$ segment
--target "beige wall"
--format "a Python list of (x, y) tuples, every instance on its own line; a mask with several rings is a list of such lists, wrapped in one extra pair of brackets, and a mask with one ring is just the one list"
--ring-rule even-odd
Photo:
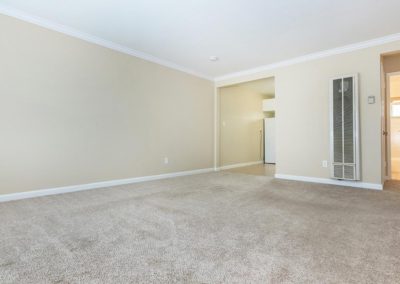
[(220, 121), (220, 166), (226, 166), (235, 164), (259, 161), (263, 160), (262, 134), (264, 113), (262, 110), (262, 105), (263, 95), (251, 89), (240, 86), (232, 86), (219, 89)]
[[(329, 160), (329, 79), (335, 76), (355, 73), (359, 73), (360, 101), (361, 151), (361, 173), (362, 181), (381, 184), (381, 125), (380, 56), (384, 53), (400, 50), (400, 41), (360, 50), (348, 53), (301, 63), (294, 65), (218, 82), (217, 87), (267, 77), (275, 76), (276, 99), (277, 159), (277, 173), (282, 174), (323, 178), (329, 178), (329, 168), (322, 168), (322, 160)], [(367, 104), (367, 96), (375, 95), (377, 104)]]
[[(213, 167), (213, 86), (211, 82), (126, 55), (4, 16), (0, 16), (0, 127), (1, 131), (0, 148), (0, 194), (156, 174)], [(293, 175), (329, 178), (329, 169), (321, 167), (321, 160), (329, 160), (329, 78), (344, 74), (359, 73), (360, 92), (362, 178), (364, 182), (381, 183), (381, 107), (379, 103), (380, 93), (380, 55), (400, 50), (400, 41), (370, 48), (218, 82), (217, 87), (274, 76), (276, 88), (277, 132), (277, 173)], [(366, 104), (369, 95), (376, 95), (377, 103), (373, 105)], [(164, 156), (169, 156), (170, 164), (163, 165)]]
[[(157, 174), (213, 167), (213, 121), (214, 87), (212, 82), (104, 48), (5, 16), (0, 16), (0, 128), (1, 132), (0, 147), (0, 194), (10, 193)], [(163, 161), (165, 156), (169, 157), (170, 164), (165, 165)]]

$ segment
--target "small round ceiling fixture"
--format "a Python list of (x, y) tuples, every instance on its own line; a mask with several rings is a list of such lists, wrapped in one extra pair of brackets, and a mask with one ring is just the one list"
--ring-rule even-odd
[(219, 60), (220, 59), (216, 56), (210, 56), (209, 59), (210, 61), (215, 62)]

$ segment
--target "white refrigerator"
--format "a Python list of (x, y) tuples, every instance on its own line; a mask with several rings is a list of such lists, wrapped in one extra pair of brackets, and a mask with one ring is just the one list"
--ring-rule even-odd
[(276, 163), (275, 152), (276, 141), (275, 140), (276, 135), (275, 134), (275, 117), (271, 117), (273, 118), (265, 118), (264, 121), (264, 162), (267, 163), (275, 164)]

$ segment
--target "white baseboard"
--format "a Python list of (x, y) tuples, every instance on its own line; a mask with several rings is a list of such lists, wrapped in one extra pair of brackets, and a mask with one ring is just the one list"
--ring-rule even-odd
[(208, 168), (202, 169), (188, 171), (178, 172), (156, 175), (123, 179), (100, 182), (79, 185), (69, 186), (60, 187), (47, 189), (16, 193), (0, 195), (0, 202), (10, 201), (43, 196), (74, 192), (108, 187), (129, 184), (142, 182), (176, 177), (183, 176), (192, 175), (204, 173), (213, 172), (215, 168)]
[(224, 166), (215, 169), (218, 171), (219, 170), (224, 170), (236, 168), (250, 166), (255, 165), (262, 164), (265, 162), (261, 160), (262, 161), (257, 161), (242, 163), (235, 164)]
[(336, 185), (340, 186), (353, 187), (368, 189), (379, 190), (383, 190), (383, 184), (368, 183), (356, 181), (335, 180), (335, 179), (322, 178), (310, 177), (300, 176), (281, 174), (275, 174), (275, 178), (280, 179), (308, 182), (326, 184)]

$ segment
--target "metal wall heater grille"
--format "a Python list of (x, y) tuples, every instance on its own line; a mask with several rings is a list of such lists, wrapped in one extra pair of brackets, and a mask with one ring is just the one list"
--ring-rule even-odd
[(358, 112), (358, 99), (357, 76), (346, 76), (337, 78), (331, 80), (331, 153), (332, 169), (331, 174), (334, 179), (359, 180), (359, 157)]

